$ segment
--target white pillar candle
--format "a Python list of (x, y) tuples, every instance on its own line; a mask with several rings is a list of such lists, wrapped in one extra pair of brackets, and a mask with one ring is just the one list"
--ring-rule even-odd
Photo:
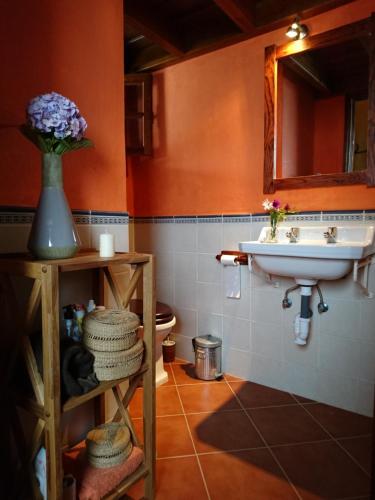
[(114, 255), (114, 235), (112, 234), (106, 233), (104, 234), (100, 234), (100, 257), (113, 257)]

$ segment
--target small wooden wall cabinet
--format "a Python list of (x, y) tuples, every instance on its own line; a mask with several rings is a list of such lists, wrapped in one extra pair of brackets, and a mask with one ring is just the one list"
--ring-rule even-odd
[[(33, 398), (17, 397), (17, 404), (38, 418), (27, 454), (28, 467), (30, 471), (34, 497), (39, 498), (39, 490), (32, 472), (32, 462), (43, 441), (47, 452), (48, 500), (60, 500), (62, 496), (62, 481), (63, 477), (61, 443), (61, 414), (103, 394), (108, 390), (113, 391), (119, 409), (112, 420), (125, 422), (130, 428), (134, 444), (139, 444), (127, 408), (140, 380), (143, 379), (144, 444), (144, 462), (132, 475), (127, 478), (104, 498), (109, 499), (121, 498), (129, 487), (141, 478), (145, 477), (145, 497), (149, 500), (154, 498), (155, 443), (154, 332), (155, 325), (154, 270), (152, 255), (132, 253), (116, 253), (113, 258), (100, 258), (98, 252), (79, 252), (76, 257), (62, 260), (36, 261), (25, 255), (3, 255), (0, 259), (0, 277), (7, 287), (12, 287), (10, 276), (15, 275), (31, 278), (34, 282), (26, 309), (26, 315), (21, 324), (21, 348), (34, 394)], [(142, 366), (137, 373), (128, 378), (128, 391), (123, 396), (119, 384), (127, 379), (102, 382), (93, 390), (81, 396), (71, 398), (61, 406), (60, 395), (60, 373), (59, 290), (59, 281), (60, 273), (79, 271), (92, 269), (98, 279), (98, 286), (106, 279), (119, 308), (126, 308), (139, 280), (143, 280), (143, 315), (145, 354)], [(43, 379), (38, 371), (29, 335), (32, 331), (33, 323), (40, 305), (41, 307), (43, 350)], [(128, 264), (134, 270), (126, 291), (121, 293), (121, 289), (116, 282), (116, 267)]]

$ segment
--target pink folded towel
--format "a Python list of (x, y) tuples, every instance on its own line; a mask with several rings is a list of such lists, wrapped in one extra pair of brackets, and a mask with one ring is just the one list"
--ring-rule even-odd
[(76, 478), (77, 484), (77, 495), (79, 500), (99, 500), (113, 489), (125, 478), (134, 472), (143, 461), (144, 457), (143, 451), (139, 447), (134, 447), (130, 455), (122, 464), (108, 468), (97, 468), (92, 466), (87, 462), (85, 450), (85, 443), (83, 442), (63, 454), (64, 474), (70, 473)]

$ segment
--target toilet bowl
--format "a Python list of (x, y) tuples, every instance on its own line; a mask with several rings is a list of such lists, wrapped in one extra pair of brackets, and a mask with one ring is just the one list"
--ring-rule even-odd
[[(155, 370), (155, 385), (156, 387), (168, 381), (168, 373), (164, 370), (162, 348), (162, 343), (166, 336), (171, 333), (173, 327), (176, 323), (176, 319), (171, 308), (167, 305), (158, 301), (156, 304), (155, 325), (155, 359), (156, 363)], [(138, 315), (141, 321), (140, 334), (143, 337), (143, 301), (140, 299), (132, 299), (129, 304), (130, 310)]]

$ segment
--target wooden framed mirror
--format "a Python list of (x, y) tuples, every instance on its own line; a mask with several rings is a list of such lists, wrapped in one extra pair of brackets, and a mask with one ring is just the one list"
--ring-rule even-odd
[(281, 46), (272, 45), (265, 49), (265, 110), (264, 133), (264, 193), (272, 193), (277, 190), (355, 184), (375, 185), (375, 14), (369, 18)]

